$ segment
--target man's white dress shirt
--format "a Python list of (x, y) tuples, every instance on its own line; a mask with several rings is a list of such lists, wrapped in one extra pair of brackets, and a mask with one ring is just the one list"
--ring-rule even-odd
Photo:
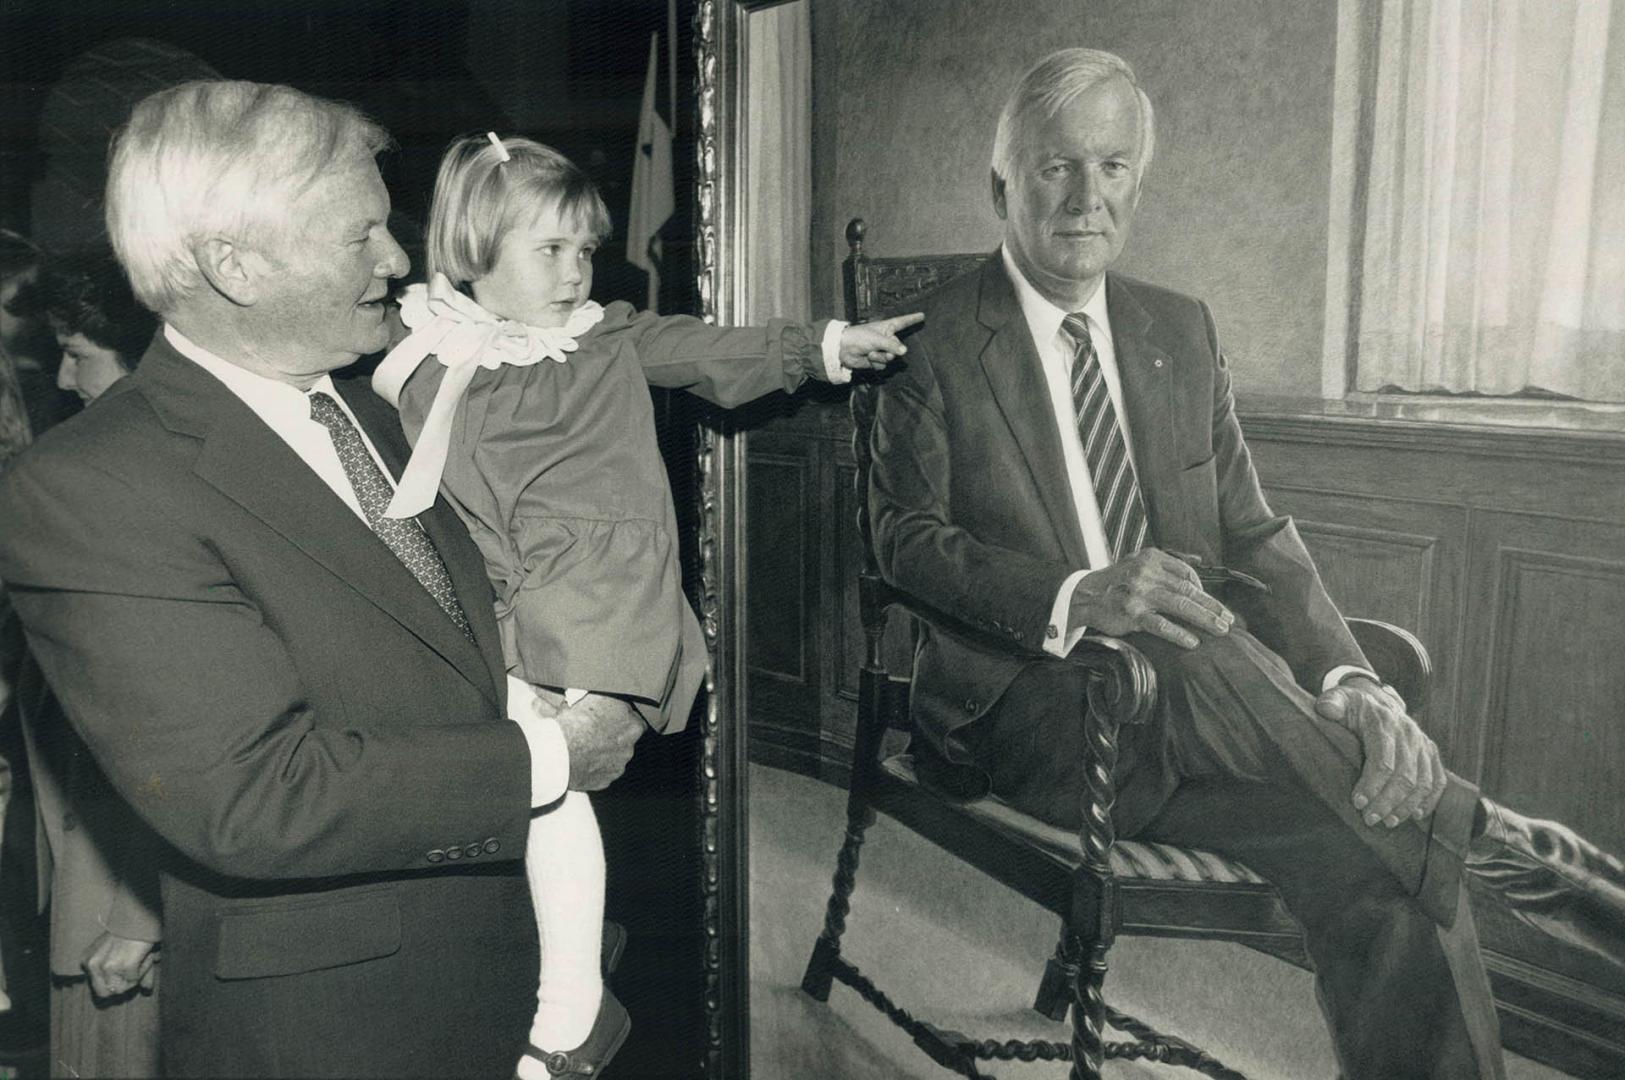
[[(329, 430), (311, 417), (310, 394), (320, 392), (332, 398), (352, 423), (387, 481), (394, 484), (377, 451), (327, 374), (322, 374), (308, 392), (229, 363), (193, 342), (168, 323), (162, 330), (174, 349), (212, 375), (263, 420), (370, 530), (362, 506), (343, 468)], [(529, 747), (531, 767), (531, 806), (545, 806), (555, 801), (566, 791), (569, 769), (568, 749), (557, 721), (533, 713), (534, 692), (527, 684), (508, 676), (509, 717), (517, 721)]]
[[(1042, 649), (1058, 657), (1067, 656), (1088, 628), (1070, 625), (1071, 601), (1078, 584), (1091, 572), (1110, 566), (1113, 559), (1078, 428), (1071, 387), (1071, 366), (1075, 345), (1061, 324), (1069, 312), (1056, 306), (1037, 291), (1017, 267), (1006, 246), (999, 250), (1039, 356), (1061, 445), (1070, 493), (1090, 566), (1073, 572), (1060, 584), (1048, 620), (1055, 633), (1046, 635)], [(1086, 321), (1101, 371), (1126, 444), (1131, 468), (1135, 467), (1133, 435), (1128, 427), (1106, 295), (1104, 277), (1080, 310)], [(1322, 692), (1353, 674), (1365, 675), (1380, 683), (1374, 674), (1357, 666), (1340, 665), (1324, 675)]]

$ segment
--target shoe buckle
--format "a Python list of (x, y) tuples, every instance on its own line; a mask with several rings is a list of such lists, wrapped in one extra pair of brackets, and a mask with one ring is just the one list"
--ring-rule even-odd
[(564, 1076), (571, 1068), (571, 1061), (568, 1054), (557, 1051), (549, 1054), (543, 1062), (551, 1076)]

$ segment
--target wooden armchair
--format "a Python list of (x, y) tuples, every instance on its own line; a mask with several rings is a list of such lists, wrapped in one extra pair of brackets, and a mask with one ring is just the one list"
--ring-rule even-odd
[[(1112, 819), (1118, 727), (1147, 720), (1157, 692), (1155, 671), (1134, 646), (1111, 637), (1086, 637), (1066, 661), (1088, 668), (1087, 742), (1093, 753), (1080, 833), (1069, 833), (1021, 813), (992, 796), (966, 802), (946, 798), (920, 783), (911, 755), (884, 753), (888, 730), (908, 731), (908, 681), (887, 671), (881, 645), (890, 608), (908, 609), (908, 598), (882, 580), (872, 552), (867, 503), (875, 387), (858, 384), (851, 396), (859, 519), (865, 562), (859, 578), (860, 615), (867, 647), (861, 678), (846, 825), (825, 920), (802, 981), (803, 991), (826, 1002), (834, 980), (847, 984), (899, 1025), (937, 1062), (967, 1077), (979, 1077), (978, 1060), (1072, 1060), (1072, 1077), (1095, 1080), (1106, 1058), (1139, 1058), (1181, 1065), (1212, 1077), (1241, 1076), (1185, 1041), (1165, 1035), (1107, 1005), (1102, 992), (1109, 950), (1117, 933), (1236, 941), (1308, 967), (1299, 930), (1270, 885), (1249, 868), (1210, 852), (1116, 839)], [(914, 1018), (882, 991), (840, 951), (864, 837), (878, 810), (1061, 917), (1060, 940), (1041, 977), (1033, 1008), (1059, 1021), (1071, 1010), (1071, 1042), (976, 1040)], [(847, 309), (854, 321), (903, 310), (920, 295), (982, 263), (984, 255), (871, 259), (863, 251), (864, 223), (857, 218), (848, 227)], [(1351, 629), (1380, 673), (1419, 711), (1431, 672), (1427, 653), (1412, 635), (1384, 623), (1350, 619)], [(1107, 1042), (1107, 1025), (1133, 1036), (1133, 1042)]]

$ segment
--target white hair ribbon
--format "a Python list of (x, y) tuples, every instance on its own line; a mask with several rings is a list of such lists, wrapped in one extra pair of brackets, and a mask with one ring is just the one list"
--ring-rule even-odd
[(488, 131), (486, 136), (489, 141), (496, 150), (500, 157), (500, 161), (505, 163), (511, 161), (511, 155), (499, 137), (492, 131)]

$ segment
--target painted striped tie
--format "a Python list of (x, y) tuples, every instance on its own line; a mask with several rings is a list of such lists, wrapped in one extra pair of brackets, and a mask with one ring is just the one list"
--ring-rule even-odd
[(1146, 543), (1148, 524), (1143, 501), (1127, 446), (1084, 316), (1080, 313), (1066, 315), (1062, 328), (1075, 344), (1071, 372), (1071, 390), (1076, 421), (1113, 562), (1138, 551)]
[(310, 394), (311, 417), (329, 430), (340, 461), (372, 529), (419, 582), (467, 639), (472, 642), (474, 638), (467, 616), (458, 599), (448, 571), (433, 544), (416, 518), (393, 519), (383, 516), (394, 490), (366, 447), (357, 429), (333, 399), (324, 392)]

